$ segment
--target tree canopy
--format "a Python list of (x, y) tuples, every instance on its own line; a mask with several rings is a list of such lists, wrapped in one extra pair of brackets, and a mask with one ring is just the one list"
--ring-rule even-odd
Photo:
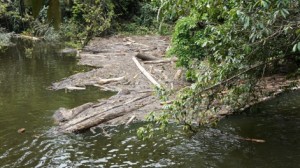
[(300, 33), (299, 21), (300, 11), (299, 0), (229, 0), (225, 1), (217, 0), (161, 0), (158, 18), (160, 20), (169, 17), (178, 18), (172, 38), (172, 47), (168, 54), (177, 56), (179, 59), (178, 65), (187, 68), (187, 77), (194, 83), (189, 87), (187, 87), (180, 92), (176, 100), (170, 105), (165, 106), (165, 111), (162, 115), (149, 117), (151, 121), (155, 121), (165, 128), (166, 123), (171, 120), (184, 124), (189, 128), (194, 122), (198, 125), (210, 123), (215, 115), (224, 108), (229, 108), (233, 111), (240, 109), (249, 103), (255, 100), (259, 92), (257, 81), (261, 78), (269, 74), (275, 73), (276, 68), (280, 65), (291, 63), (298, 68), (300, 45), (299, 41)]

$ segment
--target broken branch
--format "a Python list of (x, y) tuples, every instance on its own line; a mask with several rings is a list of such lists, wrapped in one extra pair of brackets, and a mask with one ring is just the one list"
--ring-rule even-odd
[(139, 69), (147, 78), (148, 80), (149, 78), (150, 82), (152, 82), (156, 87), (161, 88), (161, 85), (152, 77), (150, 73), (148, 73), (145, 69), (139, 62), (136, 58), (137, 57), (132, 57), (132, 59), (135, 63)]

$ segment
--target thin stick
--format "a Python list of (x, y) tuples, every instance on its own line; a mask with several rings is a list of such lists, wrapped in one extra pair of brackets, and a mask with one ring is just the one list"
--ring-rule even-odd
[(126, 123), (125, 125), (127, 125), (131, 124), (136, 117), (134, 114)]
[(171, 59), (165, 59), (159, 60), (149, 61), (145, 61), (142, 63), (149, 64), (153, 64), (166, 63), (170, 63), (175, 62), (179, 59), (174, 58), (176, 59), (173, 58)]

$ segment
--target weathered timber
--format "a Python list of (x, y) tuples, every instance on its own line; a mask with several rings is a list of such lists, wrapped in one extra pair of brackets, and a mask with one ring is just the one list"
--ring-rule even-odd
[(61, 122), (69, 120), (75, 117), (80, 113), (89, 108), (92, 107), (93, 103), (87, 103), (72, 109), (60, 108), (56, 111), (55, 112), (53, 116), (54, 120), (57, 122)]
[(67, 90), (84, 90), (87, 88), (83, 87), (72, 86), (68, 86), (64, 88)]
[(135, 63), (139, 69), (147, 78), (148, 79), (153, 83), (156, 87), (161, 88), (161, 86), (151, 75), (151, 74), (146, 71), (144, 67), (140, 64), (136, 58), (137, 57), (132, 57), (132, 59)]
[(15, 36), (16, 38), (25, 39), (33, 41), (39, 41), (42, 39), (37, 37), (24, 35), (20, 34), (16, 34)]
[[(65, 122), (62, 122), (58, 129), (58, 131), (63, 132), (76, 132), (88, 129), (90, 128), (114, 119), (129, 113), (135, 110), (139, 109), (144, 106), (148, 104), (144, 102), (144, 99), (152, 95), (150, 94), (139, 94), (141, 95), (130, 100), (126, 100), (129, 98), (124, 97), (118, 101), (113, 101), (107, 100), (107, 102), (103, 104), (102, 102), (100, 106), (91, 105), (91, 107), (81, 112), (82, 114), (77, 115), (73, 117), (68, 117), (72, 119)], [(70, 111), (74, 111), (74, 108), (73, 110)], [(97, 110), (94, 109), (97, 108)]]
[(138, 58), (144, 61), (149, 61), (158, 60), (158, 58), (144, 53), (138, 53), (136, 56), (136, 58)]
[(175, 62), (179, 59), (175, 58), (172, 58), (168, 59), (164, 59), (149, 61), (145, 61), (142, 63), (147, 64), (155, 64), (166, 63), (170, 63)]
[(132, 116), (126, 123), (125, 125), (127, 125), (131, 124), (136, 117), (137, 116)]
[(121, 77), (115, 78), (104, 79), (100, 79), (96, 82), (99, 84), (106, 84), (111, 82), (115, 82), (123, 80), (125, 77), (125, 76)]

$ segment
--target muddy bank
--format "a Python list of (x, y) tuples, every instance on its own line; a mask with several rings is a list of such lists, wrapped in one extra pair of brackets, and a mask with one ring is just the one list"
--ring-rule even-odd
[(160, 101), (155, 95), (154, 91), (155, 86), (138, 67), (136, 63), (133, 59), (137, 54), (141, 54), (146, 57), (137, 58), (138, 63), (148, 72), (159, 85), (168, 88), (177, 89), (185, 85), (180, 72), (176, 67), (173, 59), (163, 57), (169, 45), (169, 38), (160, 36), (146, 36), (142, 37), (124, 37), (96, 38), (86, 47), (79, 53), (79, 65), (87, 65), (95, 67), (92, 71), (76, 74), (58, 82), (52, 84), (51, 89), (57, 90), (61, 89), (72, 90), (83, 90), (87, 85), (91, 85), (103, 90), (107, 90), (116, 91), (118, 94), (106, 100), (102, 100), (97, 103), (91, 103), (72, 109), (60, 109), (55, 113), (54, 117), (59, 124), (58, 130), (62, 132), (72, 132), (84, 130), (100, 124), (125, 124), (130, 120), (143, 120), (148, 113), (155, 111), (159, 111), (162, 107)]

